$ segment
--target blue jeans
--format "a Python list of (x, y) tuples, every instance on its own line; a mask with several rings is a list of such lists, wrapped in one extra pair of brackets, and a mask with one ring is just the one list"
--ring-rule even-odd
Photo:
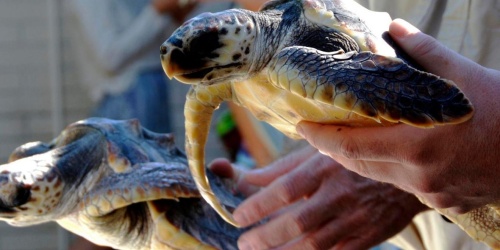
[(127, 90), (122, 93), (112, 95), (106, 94), (99, 103), (97, 107), (92, 112), (92, 116), (97, 117), (102, 117), (119, 120), (137, 118), (144, 127), (152, 131), (160, 133), (172, 132), (169, 113), (168, 97), (168, 86), (169, 82), (162, 69), (149, 71), (139, 74), (134, 82)]

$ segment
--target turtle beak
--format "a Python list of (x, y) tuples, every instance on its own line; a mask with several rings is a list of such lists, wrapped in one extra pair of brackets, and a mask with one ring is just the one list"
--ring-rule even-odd
[(54, 157), (52, 155), (48, 156), (44, 153), (51, 151), (50, 145), (40, 142), (31, 142), (16, 148), (10, 156), (7, 164), (0, 165), (0, 217), (8, 219), (13, 217), (16, 211), (14, 208), (24, 205), (32, 199), (31, 194), (31, 190), (35, 182), (35, 178), (33, 174), (34, 170), (38, 169), (37, 173), (40, 174), (44, 172), (39, 170), (50, 170), (46, 167), (40, 167), (38, 166), (48, 161), (46, 160)]
[[(25, 204), (29, 201), (31, 192), (31, 185), (18, 180), (16, 173), (9, 172), (4, 170), (0, 176), (0, 217), (6, 217), (8, 218), (10, 214), (15, 213), (14, 208), (21, 206)], [(3, 168), (4, 164), (0, 168)]]
[(184, 52), (184, 50), (174, 45), (169, 38), (160, 48), (160, 54), (162, 67), (166, 74), (170, 79), (174, 78), (178, 80), (183, 83), (190, 84), (198, 84), (203, 78), (206, 74), (212, 70), (210, 67), (204, 67), (207, 63), (206, 61), (200, 58), (194, 57), (189, 54)]
[(175, 76), (178, 71), (179, 73), (179, 68), (176, 64), (171, 62), (171, 53), (172, 49), (167, 44), (163, 44), (160, 48), (160, 55), (162, 67), (169, 79), (171, 79)]
[[(64, 185), (59, 176), (58, 171), (54, 165), (59, 157), (58, 153), (50, 151), (45, 153), (32, 155), (25, 158), (21, 158), (6, 164), (0, 165), (0, 219), (14, 226), (26, 226), (48, 221), (47, 216), (59, 203)], [(37, 216), (29, 216), (36, 213)]]
[[(175, 37), (172, 37), (160, 46), (160, 55), (162, 67), (166, 74), (170, 79), (174, 78), (184, 83), (189, 84), (197, 84), (203, 77), (206, 73), (203, 69), (206, 62), (202, 59), (196, 56), (186, 53), (184, 49), (175, 44), (183, 43)], [(200, 74), (196, 73), (200, 72)]]
[(4, 218), (8, 218), (20, 209), (25, 210), (27, 209), (27, 203), (32, 202), (42, 202), (32, 196), (32, 188), (37, 187), (34, 189), (41, 190), (39, 183), (48, 179), (53, 180), (57, 178), (56, 174), (52, 170), (53, 160), (56, 156), (49, 152), (45, 153), (39, 154), (25, 158), (19, 159), (6, 164), (0, 165), (0, 217)]

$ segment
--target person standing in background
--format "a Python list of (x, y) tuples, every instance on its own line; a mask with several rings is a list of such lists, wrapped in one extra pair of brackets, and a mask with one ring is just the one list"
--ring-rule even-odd
[(194, 6), (190, 4), (180, 6), (177, 0), (153, 0), (149, 1), (125, 0), (72, 0), (72, 7), (82, 29), (80, 46), (85, 48), (78, 48), (82, 59), (80, 64), (84, 68), (83, 79), (89, 87), (91, 96), (97, 105), (91, 113), (92, 116), (116, 119), (124, 119), (137, 118), (144, 127), (155, 132), (171, 132), (171, 127), (169, 115), (171, 111), (168, 105), (168, 88), (169, 82), (162, 69), (160, 62), (158, 49), (161, 44), (179, 25)]

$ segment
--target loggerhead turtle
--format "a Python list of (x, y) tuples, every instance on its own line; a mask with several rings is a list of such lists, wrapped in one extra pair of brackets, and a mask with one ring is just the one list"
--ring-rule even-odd
[[(160, 48), (162, 64), (167, 75), (180, 81), (192, 85), (185, 104), (186, 148), (190, 170), (203, 197), (230, 223), (237, 226), (230, 213), (218, 200), (212, 191), (205, 175), (204, 149), (213, 111), (224, 101), (231, 101), (246, 108), (257, 117), (293, 138), (299, 138), (294, 126), (300, 121), (309, 121), (328, 124), (342, 124), (352, 126), (384, 126), (401, 123), (424, 128), (464, 122), (473, 116), (473, 106), (453, 82), (423, 71), (403, 54), (392, 42), (386, 31), (391, 19), (387, 13), (373, 12), (350, 0), (274, 0), (265, 4), (259, 12), (237, 9), (229, 10), (213, 14), (209, 13), (202, 14), (186, 22), (174, 32)], [(462, 227), (473, 238), (486, 242), (491, 246), (500, 247), (500, 226), (495, 206), (475, 210), (463, 215), (453, 214), (446, 210), (439, 210)]]
[[(186, 157), (174, 144), (173, 137), (168, 134), (157, 134), (142, 128), (137, 120), (121, 121), (94, 118), (77, 122), (69, 126), (56, 138), (50, 143), (32, 142), (19, 147), (11, 154), (9, 163), (0, 166), (0, 219), (14, 226), (27, 226), (52, 221), (56, 222), (68, 230), (80, 235), (97, 244), (120, 249), (144, 250), (151, 249), (237, 249), (236, 240), (246, 229), (238, 229), (226, 223), (200, 196), (188, 169)], [(233, 207), (240, 203), (241, 199), (230, 192), (231, 188), (208, 171), (214, 189), (228, 206)]]

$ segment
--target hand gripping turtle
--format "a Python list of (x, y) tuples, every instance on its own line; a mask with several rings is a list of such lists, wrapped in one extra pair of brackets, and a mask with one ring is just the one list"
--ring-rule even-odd
[[(176, 30), (160, 48), (162, 64), (167, 75), (192, 86), (188, 93), (185, 106), (186, 146), (190, 170), (202, 195), (226, 221), (236, 226), (231, 214), (218, 200), (212, 191), (205, 175), (204, 149), (213, 111), (224, 101), (231, 101), (246, 108), (258, 118), (270, 124), (292, 138), (300, 138), (294, 127), (300, 121), (357, 126), (384, 126), (401, 123), (423, 128), (460, 123), (469, 120), (473, 114), (473, 106), (457, 86), (451, 81), (423, 71), (409, 60), (388, 38), (385, 32), (392, 20), (387, 13), (372, 12), (352, 1), (342, 0), (274, 0), (264, 5), (259, 12), (235, 9), (212, 14), (206, 13), (189, 20)], [(500, 242), (500, 226), (496, 220), (497, 214), (495, 208), (486, 208), (462, 215), (455, 215), (446, 210), (440, 210), (474, 238), (496, 247)]]

